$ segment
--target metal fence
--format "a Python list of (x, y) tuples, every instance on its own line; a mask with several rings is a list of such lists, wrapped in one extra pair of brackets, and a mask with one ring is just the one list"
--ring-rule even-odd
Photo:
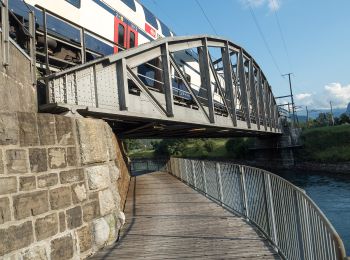
[(281, 256), (286, 259), (301, 260), (307, 259), (322, 260), (345, 259), (346, 255), (343, 243), (339, 236), (329, 221), (317, 206), (302, 190), (280, 177), (264, 170), (246, 166), (230, 163), (171, 158), (167, 165), (167, 171), (186, 183), (219, 203), (226, 208), (243, 216), (260, 230), (273, 245)]
[(133, 159), (130, 164), (130, 171), (133, 177), (134, 176), (135, 176), (147, 173), (159, 171), (164, 171), (166, 168), (166, 164), (167, 166), (168, 159)]

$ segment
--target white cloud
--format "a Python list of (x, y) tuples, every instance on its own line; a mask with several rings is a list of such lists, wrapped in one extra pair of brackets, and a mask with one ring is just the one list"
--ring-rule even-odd
[(342, 86), (340, 83), (331, 83), (323, 87), (322, 92), (316, 93), (299, 93), (295, 95), (295, 101), (297, 105), (308, 106), (314, 108), (320, 109), (324, 109), (329, 108), (329, 103), (331, 100), (333, 107), (338, 108), (343, 108), (347, 107), (347, 106), (350, 101), (350, 84)]
[(248, 7), (250, 6), (254, 8), (263, 7), (261, 6), (266, 6), (268, 7), (270, 11), (277, 11), (281, 6), (281, 0), (240, 0), (244, 5)]

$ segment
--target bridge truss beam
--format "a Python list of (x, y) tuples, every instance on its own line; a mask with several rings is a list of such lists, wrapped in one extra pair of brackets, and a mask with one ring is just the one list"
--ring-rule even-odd
[[(175, 37), (165, 38), (88, 63), (45, 77), (47, 87), (46, 98), (46, 104), (41, 106), (41, 110), (53, 112), (76, 111), (82, 115), (98, 117), (113, 122), (116, 130), (125, 133), (125, 137), (154, 137), (154, 132), (163, 137), (171, 137), (173, 125), (183, 125), (182, 131), (176, 128), (176, 134), (184, 137), (201, 136), (271, 135), (278, 134), (282, 131), (276, 103), (270, 86), (265, 76), (257, 63), (244, 49), (224, 39), (205, 35), (203, 36)], [(211, 53), (217, 50), (222, 56), (213, 62)], [(193, 71), (190, 78), (186, 72), (189, 68)], [(146, 131), (145, 126), (151, 127), (154, 131)]]

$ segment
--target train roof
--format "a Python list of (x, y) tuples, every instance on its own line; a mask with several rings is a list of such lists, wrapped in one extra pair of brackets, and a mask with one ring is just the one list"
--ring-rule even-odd
[[(171, 30), (169, 26), (168, 26), (156, 16), (138, 0), (120, 0), (125, 4), (126, 4), (129, 8), (135, 12), (136, 12), (136, 7), (135, 2), (136, 2), (143, 8), (146, 20), (146, 22), (153, 26), (154, 28), (158, 30), (161, 29), (162, 32), (164, 36), (172, 36), (176, 34)], [(160, 29), (157, 22), (158, 21), (161, 27)]]

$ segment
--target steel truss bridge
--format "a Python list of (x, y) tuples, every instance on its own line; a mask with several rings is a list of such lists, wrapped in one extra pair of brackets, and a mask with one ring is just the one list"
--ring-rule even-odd
[[(42, 111), (62, 113), (68, 111), (82, 115), (100, 118), (108, 121), (120, 137), (134, 138), (201, 137), (217, 137), (279, 135), (282, 131), (278, 108), (270, 86), (262, 70), (253, 58), (241, 47), (225, 39), (204, 35), (199, 36), (173, 37), (164, 38), (109, 56), (53, 74), (45, 78), (46, 86), (46, 103), (41, 106)], [(200, 86), (194, 84), (183, 69), (184, 64), (197, 64), (198, 70), (191, 68), (200, 77)], [(139, 66), (147, 66), (153, 69), (153, 77), (140, 73)], [(153, 80), (153, 86), (146, 85)], [(220, 57), (213, 59), (215, 55)]]

